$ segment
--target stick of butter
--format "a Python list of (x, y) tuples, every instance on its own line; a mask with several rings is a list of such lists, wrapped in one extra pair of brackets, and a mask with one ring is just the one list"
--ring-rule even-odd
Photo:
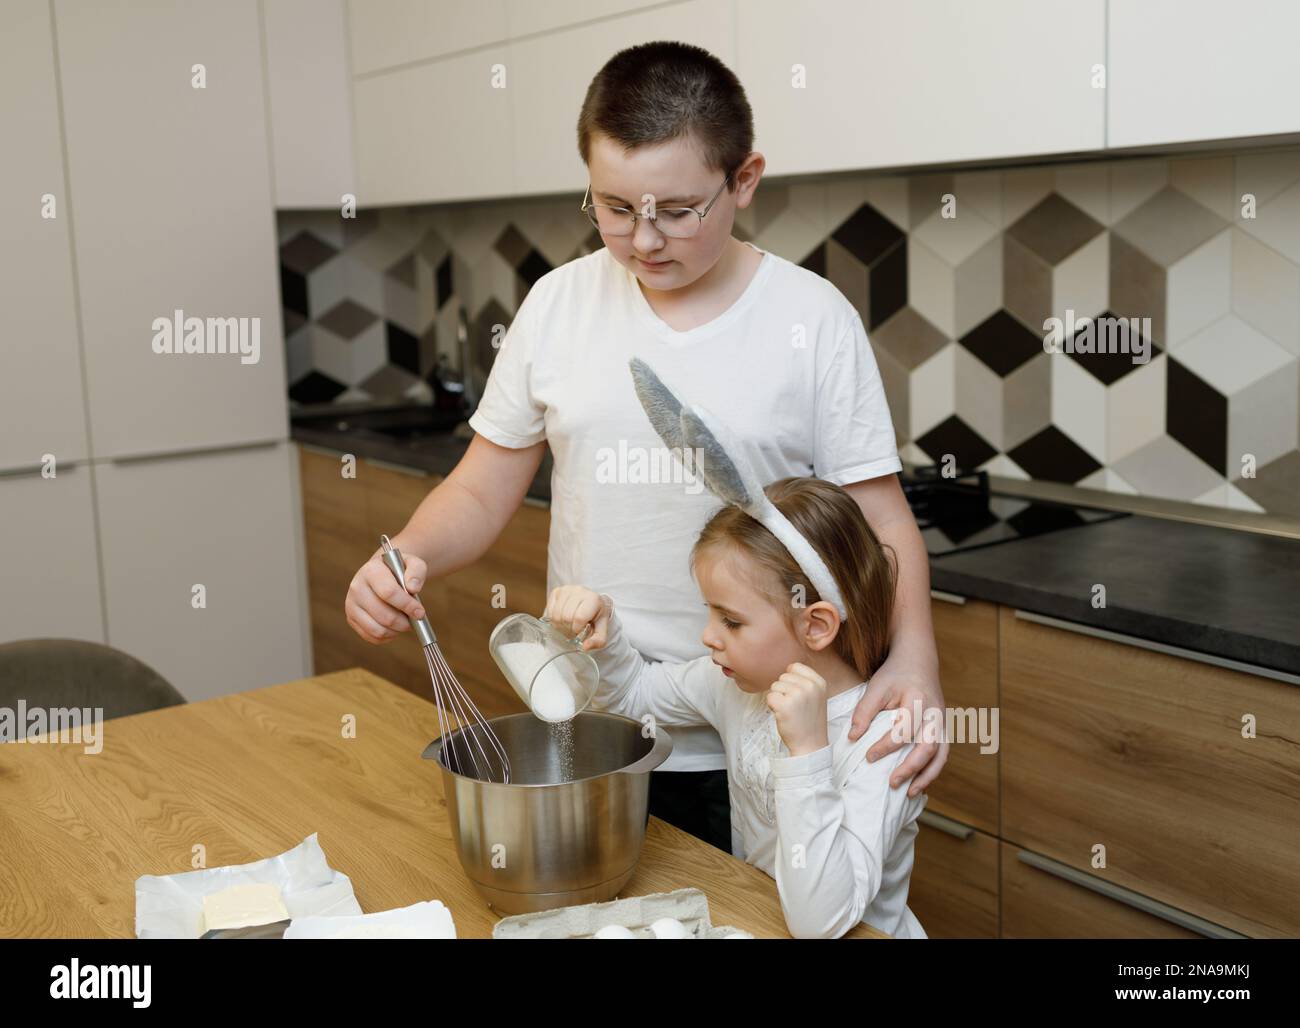
[(203, 932), (219, 929), (237, 928), (271, 923), (289, 918), (289, 914), (283, 903), (280, 888), (274, 885), (257, 883), (232, 886), (203, 898)]

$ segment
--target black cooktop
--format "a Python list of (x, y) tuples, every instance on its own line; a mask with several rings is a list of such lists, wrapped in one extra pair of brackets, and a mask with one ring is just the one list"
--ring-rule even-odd
[(989, 492), (987, 472), (943, 474), (938, 466), (913, 468), (901, 477), (903, 488), (918, 522), (928, 553), (932, 557), (982, 548), (1002, 543), (1129, 516), (1123, 513), (1025, 499)]

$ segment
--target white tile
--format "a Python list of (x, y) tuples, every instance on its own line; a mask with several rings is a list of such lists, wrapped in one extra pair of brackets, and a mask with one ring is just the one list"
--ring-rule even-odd
[(1294, 356), (1238, 318), (1230, 314), (1202, 330), (1179, 346), (1174, 354), (1177, 360), (1224, 395), (1231, 397), (1255, 382), (1296, 361)]
[(1107, 438), (1106, 463), (1111, 465), (1147, 445), (1162, 435), (1165, 431), (1167, 382), (1166, 355), (1160, 354), (1144, 366), (1137, 368), (1107, 388)]
[(1237, 224), (1242, 230), (1269, 246), (1294, 263), (1300, 263), (1300, 182), (1297, 182), (1269, 201), (1258, 206), (1255, 219), (1238, 218)]
[(1232, 229), (1225, 229), (1172, 265), (1167, 272), (1165, 341), (1172, 350), (1188, 337), (1227, 314), (1231, 307), (1231, 281)]
[(310, 335), (311, 358), (314, 369), (346, 385), (356, 384), (356, 380), (352, 377), (351, 350), (347, 341), (318, 325), (310, 324), (303, 329)]
[(807, 220), (800, 211), (787, 207), (753, 239), (754, 245), (777, 254), (792, 262), (799, 263), (825, 239), (825, 234), (818, 231), (816, 226)]
[(382, 367), (387, 361), (387, 349), (386, 330), (383, 322), (375, 322), (350, 342), (350, 377), (346, 381), (350, 384), (360, 383)]
[(909, 384), (910, 436), (914, 439), (923, 435), (936, 425), (955, 413), (955, 361), (957, 344), (951, 343), (913, 370)]
[(997, 311), (1002, 306), (1003, 262), (1002, 237), (1000, 233), (992, 238), (977, 252), (964, 262), (955, 274), (954, 313), (954, 337), (961, 337)]
[(1232, 312), (1294, 354), (1300, 355), (1300, 268), (1257, 240), (1234, 227), (1232, 234)]
[(955, 409), (958, 416), (997, 449), (1001, 450), (1006, 446), (1003, 429), (1003, 382), (991, 369), (962, 346), (957, 346), (955, 350), (954, 375), (955, 383)]
[(1245, 494), (1233, 484), (1229, 483), (1226, 490), (1227, 505), (1229, 509), (1261, 513), (1265, 513), (1265, 509)]
[(1102, 232), (1057, 265), (1052, 274), (1051, 315), (1064, 320), (1066, 308), (1073, 309), (1076, 321), (1086, 317), (1094, 317), (1109, 308), (1109, 275), (1110, 233)]
[(957, 267), (999, 233), (997, 227), (991, 222), (982, 217), (973, 207), (968, 208), (963, 205), (961, 198), (957, 197), (955, 216), (948, 219), (937, 213), (927, 218), (913, 231), (909, 243), (920, 241), (951, 267)]
[(1105, 463), (1106, 445), (1106, 387), (1067, 355), (1051, 355), (1051, 423), (1070, 438), (1100, 463)]
[(1226, 481), (1214, 486), (1201, 495), (1192, 498), (1192, 502), (1202, 505), (1226, 508), (1228, 504), (1227, 491), (1229, 487)]
[(939, 257), (913, 237), (908, 243), (908, 303), (947, 336), (955, 337), (955, 277), (952, 268)]
[(1243, 454), (1254, 455), (1256, 467), (1262, 467), (1296, 449), (1300, 442), (1297, 430), (1300, 396), (1300, 362), (1292, 356), (1285, 365), (1272, 371), (1231, 397), (1229, 403), (1227, 465), (1232, 472), (1241, 468)]
[(1174, 439), (1166, 435), (1162, 436), (1116, 463), (1114, 469), (1124, 480), (1130, 483), (1143, 495), (1183, 500), (1191, 500), (1208, 492), (1224, 480)]

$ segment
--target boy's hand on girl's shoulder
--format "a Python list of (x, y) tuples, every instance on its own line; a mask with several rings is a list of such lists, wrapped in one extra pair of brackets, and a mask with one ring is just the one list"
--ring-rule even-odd
[(564, 585), (551, 590), (543, 616), (547, 618), (559, 629), (572, 637), (578, 637), (588, 625), (592, 625), (592, 631), (582, 644), (583, 651), (599, 649), (606, 645), (610, 619), (613, 608), (613, 598), (580, 585)]
[(793, 756), (800, 756), (828, 746), (827, 721), (826, 680), (806, 664), (791, 663), (766, 694), (767, 704), (774, 714), (780, 736)]

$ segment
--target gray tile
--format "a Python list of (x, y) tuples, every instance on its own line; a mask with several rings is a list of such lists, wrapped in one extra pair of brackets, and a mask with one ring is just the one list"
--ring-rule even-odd
[(870, 341), (874, 350), (886, 352), (903, 368), (910, 372), (923, 363), (944, 347), (949, 341), (942, 332), (912, 307), (908, 306), (900, 310), (870, 333)]
[(1002, 242), (1003, 292), (1003, 306), (1026, 325), (1041, 326), (1052, 310), (1052, 269), (1046, 262), (1009, 234), (1004, 234)]
[(1054, 191), (1005, 230), (1008, 235), (1052, 268), (1103, 231), (1103, 226), (1097, 221)]
[(1118, 235), (1111, 234), (1110, 295), (1112, 312), (1120, 317), (1150, 317), (1152, 340), (1163, 347), (1166, 343), (1166, 312), (1167, 274), (1165, 270)]
[(1160, 266), (1166, 269), (1228, 226), (1227, 222), (1176, 189), (1165, 187), (1126, 216), (1114, 226), (1113, 233), (1131, 244)]

